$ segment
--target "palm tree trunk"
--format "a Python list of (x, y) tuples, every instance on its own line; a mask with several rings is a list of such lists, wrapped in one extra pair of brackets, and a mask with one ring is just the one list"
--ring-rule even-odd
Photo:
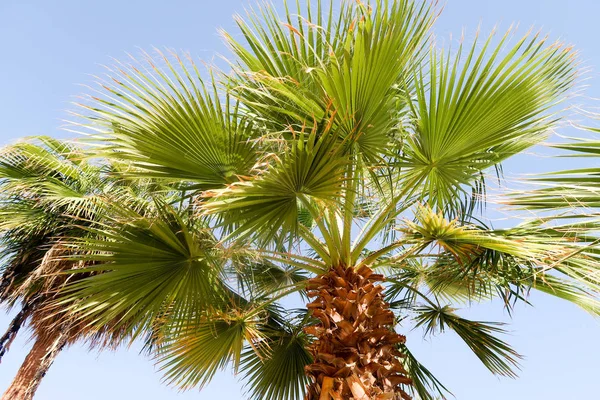
[(314, 362), (305, 369), (312, 382), (308, 386), (306, 400), (380, 400), (389, 399), (396, 400), (411, 399), (401, 386), (412, 384), (402, 363), (403, 354), (398, 350), (398, 345), (405, 342), (405, 337), (394, 332), (395, 317), (384, 299), (383, 293), (384, 287), (377, 283), (383, 281), (383, 276), (375, 274), (369, 267), (363, 267), (358, 270), (339, 266), (331, 269), (328, 273), (310, 280), (308, 286), (308, 295), (315, 300), (307, 306), (320, 322), (316, 325), (305, 328), (305, 332), (317, 338), (310, 347)]
[(55, 359), (66, 343), (67, 336), (63, 331), (59, 331), (56, 335), (36, 338), (34, 344), (24, 361), (11, 384), (0, 400), (31, 400), (43, 378)]
[(10, 346), (16, 337), (19, 331), (23, 324), (29, 316), (31, 308), (30, 303), (24, 305), (17, 315), (13, 319), (4, 335), (0, 339), (0, 363), (5, 353), (9, 350)]

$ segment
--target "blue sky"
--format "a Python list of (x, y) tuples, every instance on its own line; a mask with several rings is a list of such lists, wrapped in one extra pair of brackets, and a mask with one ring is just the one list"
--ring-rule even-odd
[[(61, 137), (71, 136), (58, 128), (71, 100), (84, 90), (77, 84), (92, 82), (89, 75), (102, 73), (101, 64), (110, 62), (110, 57), (125, 58), (125, 51), (137, 55), (139, 48), (166, 47), (188, 51), (195, 57), (210, 61), (218, 54), (228, 53), (218, 37), (217, 28), (235, 31), (231, 16), (252, 3), (229, 0), (210, 1), (202, 0), (106, 0), (100, 1), (52, 0), (3, 0), (0, 4), (0, 49), (4, 55), (0, 67), (0, 144), (6, 144), (26, 135), (48, 134)], [(417, 332), (408, 334), (410, 347), (419, 357), (453, 392), (458, 400), (542, 399), (553, 400), (576, 398), (591, 399), (597, 395), (600, 323), (574, 306), (544, 296), (532, 296), (535, 307), (518, 307), (509, 328), (511, 332), (506, 339), (526, 356), (519, 380), (500, 379), (493, 377), (455, 336), (449, 333), (424, 341)], [(151, 361), (138, 354), (139, 347), (113, 352), (88, 352), (85, 347), (74, 346), (60, 355), (41, 385), (35, 400), (167, 399), (243, 399), (241, 385), (229, 372), (222, 372), (205, 390), (182, 393), (162, 385)], [(497, 22), (505, 29), (513, 22), (520, 22), (521, 32), (533, 25), (576, 46), (580, 50), (583, 66), (590, 67), (587, 96), (600, 98), (600, 80), (596, 71), (600, 65), (599, 24), (600, 3), (592, 0), (506, 0), (502, 1), (448, 0), (443, 13), (435, 28), (439, 39), (448, 43), (451, 32), (456, 39), (465, 27), (467, 39), (472, 38), (479, 23), (486, 34)], [(4, 391), (28, 350), (26, 335), (21, 335), (0, 365), (0, 391)], [(544, 158), (521, 157), (506, 164), (507, 176), (554, 167)], [(463, 315), (484, 320), (510, 320), (499, 303), (476, 305)], [(0, 311), (0, 330), (8, 324), (9, 317)], [(591, 99), (581, 99), (589, 107), (595, 105)], [(577, 134), (566, 129), (565, 134)]]

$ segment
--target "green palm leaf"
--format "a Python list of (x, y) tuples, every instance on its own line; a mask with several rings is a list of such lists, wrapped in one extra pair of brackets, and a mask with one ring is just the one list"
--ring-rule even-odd
[(166, 381), (185, 389), (197, 386), (201, 387), (209, 382), (217, 371), (223, 369), (232, 363), (235, 371), (239, 368), (245, 343), (257, 341), (262, 337), (256, 325), (256, 319), (240, 313), (238, 316), (234, 315), (213, 316), (197, 321), (187, 319), (180, 322), (181, 327), (166, 333), (165, 338), (159, 344), (156, 356), (160, 370), (164, 372)]
[[(285, 233), (296, 233), (302, 209), (314, 210), (313, 203), (317, 202), (332, 205), (338, 201), (342, 189), (343, 177), (343, 168), (348, 161), (339, 152), (339, 145), (327, 135), (317, 138), (317, 132), (313, 131), (305, 136), (302, 132), (299, 138), (291, 143), (289, 149), (269, 163), (264, 173), (257, 175), (254, 179), (234, 184), (225, 189), (211, 191), (212, 198), (201, 206), (208, 214), (217, 214), (231, 225), (237, 225), (238, 232), (249, 234), (255, 232), (270, 240), (274, 238), (280, 229)], [(322, 218), (314, 213), (312, 218)]]
[(242, 63), (233, 84), (239, 97), (246, 106), (265, 123), (280, 130), (290, 125), (311, 127), (316, 122), (328, 120), (342, 138), (355, 144), (360, 154), (378, 162), (380, 154), (385, 153), (391, 133), (395, 130), (403, 103), (398, 88), (407, 86), (409, 78), (408, 67), (419, 55), (427, 40), (434, 16), (431, 5), (402, 0), (393, 2), (378, 1), (373, 5), (344, 3), (336, 21), (332, 16), (325, 22), (322, 12), (322, 1), (317, 1), (315, 17), (309, 3), (306, 18), (293, 16), (288, 8), (283, 22), (270, 7), (261, 8), (261, 13), (250, 13), (250, 24), (237, 19), (247, 43), (246, 47), (226, 34), (227, 40)]
[(251, 398), (257, 400), (298, 400), (304, 398), (305, 387), (308, 383), (304, 368), (312, 362), (312, 358), (306, 348), (309, 339), (299, 329), (291, 330), (282, 329), (271, 331), (267, 343), (268, 349), (261, 354), (249, 349), (243, 355), (241, 372), (244, 376), (251, 393)]
[(207, 311), (226, 301), (229, 295), (221, 277), (224, 264), (215, 240), (210, 231), (198, 224), (188, 224), (177, 211), (168, 206), (159, 205), (156, 215), (142, 215), (126, 210), (117, 210), (113, 224), (91, 230), (99, 239), (91, 238), (73, 242), (77, 258), (96, 265), (73, 273), (94, 273), (90, 277), (79, 280), (70, 286), (63, 301), (73, 301), (79, 314), (92, 322), (94, 326), (99, 327), (110, 322), (136, 337), (151, 327), (154, 319), (161, 317), (166, 313), (173, 317), (193, 316), (200, 312)]
[(423, 185), (423, 194), (439, 206), (446, 206), (453, 203), (463, 190), (463, 185), (471, 185), (483, 170), (539, 142), (547, 136), (557, 118), (553, 108), (563, 100), (563, 94), (572, 85), (575, 75), (572, 51), (558, 44), (546, 45), (546, 39), (537, 35), (523, 37), (502, 57), (501, 52), (509, 37), (509, 32), (492, 48), (493, 34), (485, 42), (480, 52), (476, 41), (463, 59), (462, 44), (453, 60), (449, 54), (432, 52), (428, 73), (418, 72), (415, 78), (416, 96), (411, 115), (414, 132), (406, 140), (406, 149), (400, 165), (405, 168), (404, 179), (409, 183)]
[[(593, 167), (564, 170), (540, 175), (529, 179), (537, 188), (513, 193), (506, 202), (518, 209), (525, 209), (539, 211), (554, 211), (569, 212), (569, 215), (577, 215), (583, 217), (590, 216), (596, 218), (597, 211), (600, 207), (600, 168)], [(596, 140), (574, 139), (567, 143), (553, 145), (552, 147), (568, 151), (566, 156), (584, 159), (591, 157), (597, 157), (600, 153), (600, 142)], [(599, 133), (600, 129), (588, 128), (591, 132)], [(573, 214), (573, 210), (578, 211)]]
[(418, 395), (420, 400), (433, 400), (444, 399), (446, 394), (451, 394), (448, 390), (425, 366), (420, 363), (405, 345), (401, 345), (401, 350), (406, 356), (404, 363), (405, 367), (409, 373), (409, 375), (413, 381), (413, 391)]
[(447, 306), (440, 307), (433, 304), (417, 309), (416, 326), (424, 328), (427, 335), (437, 332), (444, 332), (447, 327), (457, 333), (467, 345), (489, 370), (496, 374), (511, 377), (517, 377), (513, 369), (519, 365), (518, 360), (522, 357), (506, 343), (493, 335), (506, 332), (497, 323), (470, 321), (460, 317), (454, 313), (454, 309)]
[(186, 63), (176, 55), (174, 62), (160, 53), (160, 61), (155, 61), (147, 55), (145, 64), (137, 63), (127, 65), (119, 63), (109, 71), (111, 77), (99, 81), (101, 97), (93, 96), (89, 104), (79, 104), (90, 113), (82, 116), (88, 122), (73, 122), (74, 126), (90, 133), (104, 144), (102, 155), (111, 158), (130, 160), (140, 169), (135, 171), (136, 176), (149, 176), (170, 180), (177, 179), (194, 182), (201, 188), (218, 188), (238, 180), (237, 175), (247, 175), (256, 161), (256, 155), (251, 141), (254, 137), (252, 123), (240, 117), (237, 106), (231, 104), (227, 95), (223, 101), (217, 92), (216, 82), (206, 87), (198, 69), (192, 61)]

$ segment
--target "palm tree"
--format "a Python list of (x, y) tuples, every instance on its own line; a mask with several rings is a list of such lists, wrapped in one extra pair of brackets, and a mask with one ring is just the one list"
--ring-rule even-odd
[(411, 392), (426, 400), (444, 395), (445, 389), (410, 352), (397, 328), (411, 320), (427, 334), (453, 329), (492, 373), (512, 377), (520, 356), (497, 335), (504, 331), (498, 324), (467, 320), (458, 314), (452, 304), (501, 297), (508, 308), (535, 289), (573, 302), (598, 315), (599, 264), (595, 223), (564, 226), (536, 218), (509, 229), (495, 229), (481, 222), (489, 171), (500, 171), (502, 161), (545, 140), (563, 117), (562, 109), (576, 78), (576, 61), (571, 49), (534, 33), (512, 40), (512, 33), (441, 51), (431, 39), (431, 29), (438, 12), (434, 5), (406, 0), (343, 3), (337, 12), (319, 2), (280, 16), (268, 5), (237, 20), (243, 41), (223, 33), (234, 54), (230, 73), (213, 73), (207, 83), (192, 60), (175, 55), (116, 64), (74, 118), (75, 130), (92, 134), (95, 154), (132, 165), (129, 177), (164, 181), (178, 189), (179, 201), (158, 204), (152, 216), (122, 209), (93, 230), (93, 239), (78, 235), (73, 259), (92, 264), (86, 275), (67, 286), (55, 304), (74, 304), (69, 309), (86, 320), (88, 328), (99, 330), (112, 321), (125, 338), (148, 335), (147, 347), (155, 354), (168, 382), (187, 388), (206, 384), (220, 368), (230, 365), (245, 377), (253, 399), (408, 399)]
[[(133, 185), (120, 178), (118, 165), (109, 166), (87, 162), (78, 147), (47, 137), (37, 137), (3, 148), (0, 154), (0, 228), (2, 244), (2, 259), (0, 289), (0, 301), (10, 307), (21, 307), (8, 329), (0, 339), (0, 358), (8, 349), (22, 326), (28, 321), (33, 331), (34, 345), (2, 398), (8, 400), (31, 399), (46, 372), (63, 347), (80, 339), (86, 339), (92, 344), (102, 347), (118, 343), (113, 340), (115, 332), (108, 329), (89, 331), (82, 320), (77, 320), (67, 312), (59, 314), (49, 304), (71, 278), (63, 272), (86, 267), (89, 263), (70, 260), (65, 255), (71, 253), (66, 239), (77, 237), (91, 237), (89, 228), (102, 220), (110, 200), (140, 207), (147, 192), (140, 191), (142, 181)], [(59, 310), (68, 310), (68, 304), (61, 304)]]

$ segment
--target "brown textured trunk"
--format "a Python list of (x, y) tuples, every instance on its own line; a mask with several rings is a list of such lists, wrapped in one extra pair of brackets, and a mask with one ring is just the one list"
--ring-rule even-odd
[(67, 337), (64, 332), (60, 332), (53, 336), (37, 338), (11, 384), (0, 400), (31, 400), (33, 397), (42, 379), (60, 351), (65, 345)]
[(16, 337), (23, 324), (29, 316), (30, 309), (32, 308), (27, 303), (13, 319), (4, 335), (0, 339), (0, 363), (3, 356), (9, 349), (12, 343)]
[(405, 343), (405, 337), (394, 332), (395, 317), (383, 297), (383, 286), (378, 283), (383, 281), (383, 276), (375, 274), (369, 267), (363, 267), (358, 270), (339, 266), (331, 269), (328, 273), (310, 280), (308, 286), (308, 295), (315, 300), (307, 306), (320, 323), (304, 329), (316, 338), (310, 349), (314, 359), (314, 363), (306, 367), (306, 371), (311, 380), (307, 390), (306, 400), (398, 400), (411, 399), (403, 389), (403, 385), (411, 385), (412, 381), (408, 378), (402, 362), (403, 355), (398, 349), (398, 344)]

